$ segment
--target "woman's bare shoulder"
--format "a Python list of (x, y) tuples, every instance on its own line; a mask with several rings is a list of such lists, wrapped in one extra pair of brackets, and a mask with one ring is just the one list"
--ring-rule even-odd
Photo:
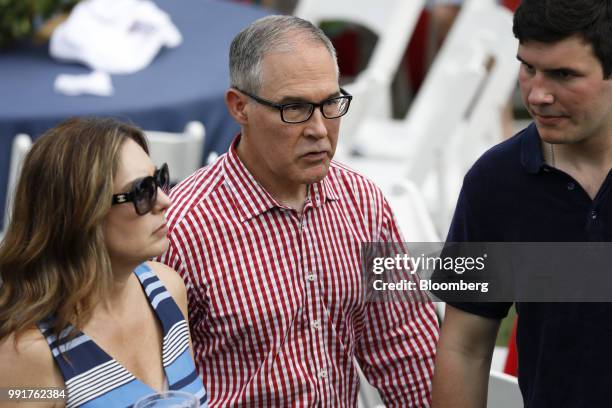
[(164, 264), (158, 262), (150, 261), (146, 263), (155, 273), (170, 293), (175, 301), (186, 315), (187, 303), (187, 298), (185, 285), (183, 280), (179, 274), (173, 269)]
[(148, 261), (147, 264), (155, 273), (162, 282), (166, 288), (172, 292), (177, 290), (185, 291), (185, 285), (183, 280), (179, 274), (175, 270), (168, 266), (164, 264), (158, 262), (152, 261)]
[(14, 333), (0, 341), (0, 367), (11, 368), (0, 370), (0, 384), (6, 387), (28, 387), (32, 388), (49, 387), (64, 387), (64, 381), (54, 361), (50, 348), (42, 334), (36, 327), (27, 330), (18, 337), (16, 343)]

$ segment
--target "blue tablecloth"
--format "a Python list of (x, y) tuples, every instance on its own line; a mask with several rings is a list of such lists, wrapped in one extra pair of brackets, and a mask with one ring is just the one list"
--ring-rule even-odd
[(177, 48), (163, 50), (149, 67), (134, 74), (112, 76), (115, 92), (112, 97), (78, 96), (64, 96), (53, 91), (53, 82), (59, 73), (87, 74), (89, 69), (77, 64), (58, 63), (49, 56), (48, 47), (20, 49), (0, 53), (0, 231), (4, 208), (12, 140), (17, 133), (27, 133), (35, 139), (42, 133), (68, 117), (89, 115), (102, 116), (109, 115), (133, 122), (144, 129), (176, 132), (182, 130), (189, 120), (200, 120), (206, 127), (205, 158), (210, 151), (225, 152), (238, 127), (228, 113), (223, 100), (225, 90), (229, 84), (228, 73), (228, 53), (230, 42), (239, 31), (251, 22), (270, 13), (264, 9), (230, 2), (198, 0), (155, 0), (159, 7), (168, 13), (183, 36), (183, 43)]

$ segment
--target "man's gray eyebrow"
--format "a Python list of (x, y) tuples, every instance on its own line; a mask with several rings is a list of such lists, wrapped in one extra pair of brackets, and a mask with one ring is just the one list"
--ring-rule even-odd
[(339, 90), (330, 94), (322, 100), (318, 102), (313, 102), (300, 97), (288, 96), (284, 96), (279, 102), (279, 104), (298, 103), (319, 103), (329, 99), (341, 96), (341, 92)]

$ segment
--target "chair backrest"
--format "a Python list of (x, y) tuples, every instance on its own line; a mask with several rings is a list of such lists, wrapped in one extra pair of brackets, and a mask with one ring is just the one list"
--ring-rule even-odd
[(355, 358), (354, 363), (359, 376), (359, 385), (360, 387), (357, 404), (357, 408), (384, 408), (384, 405), (377, 389), (371, 385), (369, 383), (363, 372), (360, 367), (356, 359)]
[[(461, 180), (467, 169), (485, 149), (502, 140), (500, 123), (502, 107), (508, 102), (518, 74), (519, 65), (515, 58), (518, 43), (512, 33), (512, 13), (492, 0), (466, 0), (459, 15), (430, 70), (405, 119), (400, 121), (367, 119), (360, 127), (348, 150), (359, 152), (362, 157), (359, 161), (382, 161), (395, 163), (394, 173), (404, 175), (415, 182), (425, 194), (429, 210), (433, 214), (438, 231), (447, 231), (449, 222), (461, 184)], [(346, 160), (348, 164), (358, 169), (372, 166), (357, 165), (351, 160)]]
[(489, 407), (502, 408), (523, 408), (523, 399), (518, 384), (517, 378), (501, 372), (491, 371), (489, 379), (487, 406)]
[[(371, 133), (370, 125), (378, 121), (368, 120), (360, 131), (357, 140), (352, 148), (366, 155), (407, 161), (410, 167), (410, 177), (419, 183), (431, 168), (432, 154), (448, 145), (448, 141), (462, 128), (469, 126), (474, 130), (481, 130), (499, 123), (502, 108), (507, 102), (516, 82), (519, 65), (515, 57), (518, 43), (512, 33), (512, 13), (492, 0), (466, 0), (456, 21), (452, 27), (406, 117), (401, 121), (396, 121), (394, 126), (398, 137), (391, 143), (381, 143), (379, 138), (365, 132), (365, 127)], [(500, 138), (500, 133), (494, 136)]]
[(359, 80), (343, 88), (353, 96), (349, 110), (346, 115), (342, 117), (338, 141), (334, 158), (341, 162), (347, 162), (351, 153), (351, 148), (354, 140), (360, 127), (364, 121), (370, 114), (371, 102), (380, 97), (378, 90), (380, 90), (382, 86), (379, 81), (368, 76), (361, 76)]
[[(367, 0), (300, 0), (293, 14), (319, 25), (325, 21), (339, 21), (358, 24), (372, 31), (378, 38), (371, 56), (366, 66), (353, 83), (346, 85), (346, 89), (355, 96), (351, 109), (353, 113), (350, 119), (344, 121), (357, 123), (366, 116), (375, 117), (391, 117), (391, 96), (390, 89), (393, 78), (399, 66), (424, 4), (426, 0), (381, 0), (377, 1)], [(350, 138), (356, 126), (348, 124), (342, 128), (342, 139)]]
[(196, 170), (201, 167), (203, 162), (202, 158), (204, 149), (205, 129), (202, 123), (197, 121), (193, 121), (188, 123), (182, 133), (173, 133), (153, 131), (145, 131), (149, 144), (150, 156), (153, 162), (157, 165), (164, 163), (168, 164), (172, 183), (176, 183), (186, 178)]
[[(422, 151), (410, 162), (409, 176), (417, 180), (424, 180), (428, 168), (427, 163), (437, 162), (436, 170), (438, 189), (437, 199), (438, 207), (434, 212), (437, 224), (442, 226), (450, 223), (464, 175), (478, 157), (489, 148), (503, 140), (501, 122), (503, 108), (508, 104), (518, 76), (519, 64), (515, 57), (518, 44), (512, 33), (512, 13), (492, 0), (468, 0), (458, 18), (456, 26), (451, 30), (448, 47), (453, 53), (460, 52), (470, 56), (468, 65), (470, 72), (466, 77), (464, 90), (459, 90), (447, 95), (444, 110), (449, 113), (449, 122), (445, 123), (447, 116), (439, 120), (425, 145), (428, 150)], [(444, 58), (457, 57), (450, 53), (441, 55), (440, 63), (445, 63)], [(466, 45), (465, 37), (471, 39)]]
[(440, 237), (436, 229), (430, 213), (429, 213), (425, 199), (416, 184), (407, 178), (405, 178), (393, 186), (391, 190), (386, 195), (390, 205), (394, 212), (399, 227), (404, 235), (404, 239), (408, 242), (440, 242)]
[[(463, 146), (478, 145), (482, 152), (482, 142), (474, 127), (481, 123), (480, 130), (487, 128), (483, 125), (499, 124), (503, 107), (508, 101), (516, 82), (519, 64), (515, 57), (518, 43), (512, 33), (512, 13), (492, 0), (468, 0), (464, 5), (433, 65), (406, 119), (405, 138), (409, 145), (405, 151), (412, 152), (408, 174), (414, 180), (422, 180), (431, 168), (432, 158), (438, 151), (443, 150), (454, 136), (458, 135)], [(501, 141), (501, 131), (487, 138), (488, 146)], [(461, 157), (471, 163), (475, 157)]]
[(320, 24), (325, 21), (337, 20), (361, 25), (370, 30), (378, 36), (378, 40), (364, 72), (375, 72), (383, 79), (390, 84), (403, 56), (410, 37), (415, 27), (424, 4), (425, 0), (381, 0), (377, 1), (365, 0), (300, 0), (293, 14), (310, 21), (314, 24)]
[(11, 151), (11, 158), (9, 172), (7, 189), (6, 193), (5, 212), (3, 222), (3, 229), (6, 230), (12, 210), (14, 191), (20, 175), (22, 166), (24, 159), (32, 144), (30, 136), (23, 134), (18, 134), (13, 141)]

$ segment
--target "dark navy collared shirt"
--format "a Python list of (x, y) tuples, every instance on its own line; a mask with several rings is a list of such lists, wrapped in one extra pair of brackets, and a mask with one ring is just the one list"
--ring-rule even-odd
[[(591, 199), (579, 183), (567, 174), (546, 164), (543, 159), (539, 134), (535, 125), (531, 125), (512, 138), (492, 148), (479, 159), (466, 175), (448, 236), (447, 242), (577, 242), (612, 241), (612, 199), (611, 194), (612, 172), (609, 172), (595, 198)], [(568, 407), (605, 407), (612, 405), (612, 303), (518, 303), (516, 307), (519, 317), (517, 340), (519, 359), (519, 382), (526, 407), (533, 408)], [(498, 319), (506, 315), (512, 303), (450, 303), (455, 307), (480, 316)]]

